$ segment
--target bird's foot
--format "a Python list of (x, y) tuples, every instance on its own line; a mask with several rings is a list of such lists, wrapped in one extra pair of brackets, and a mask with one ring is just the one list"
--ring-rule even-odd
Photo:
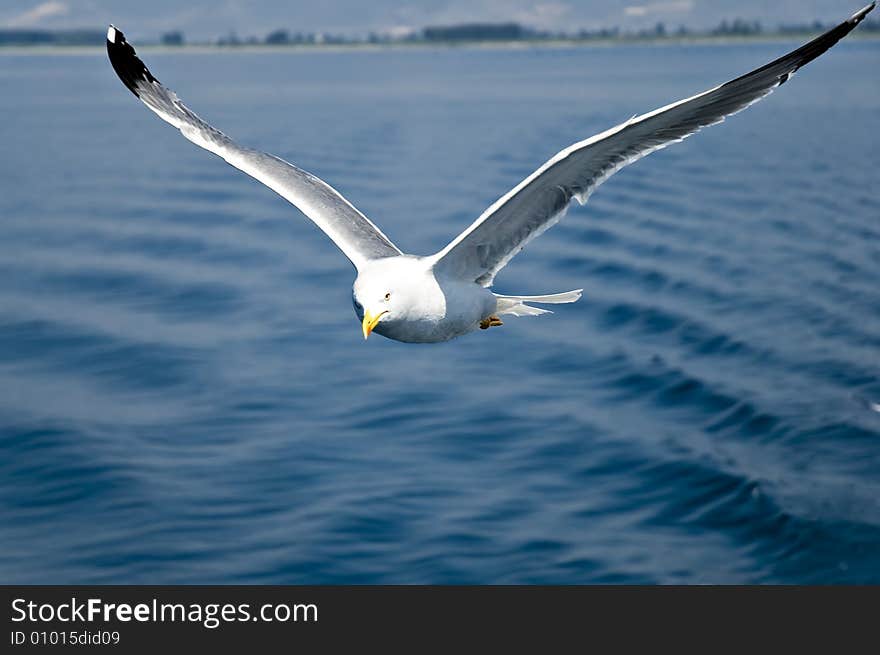
[(486, 330), (490, 327), (500, 326), (504, 324), (497, 315), (492, 315), (480, 321), (480, 329)]

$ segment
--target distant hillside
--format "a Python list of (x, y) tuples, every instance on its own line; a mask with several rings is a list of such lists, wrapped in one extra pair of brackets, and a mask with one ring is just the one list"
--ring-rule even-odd
[(90, 30), (86, 29), (57, 31), (18, 29), (1, 29), (0, 34), (0, 46), (5, 45), (56, 45), (60, 46), (103, 45), (106, 32), (102, 30)]
[[(684, 39), (743, 38), (763, 38), (784, 35), (806, 36), (819, 33), (833, 26), (816, 21), (799, 24), (785, 24), (767, 29), (758, 21), (730, 20), (724, 19), (712, 29), (693, 30), (683, 25), (671, 27), (659, 21), (650, 28), (627, 30), (616, 27), (568, 32), (539, 30), (514, 22), (435, 25), (397, 34), (371, 32), (360, 35), (333, 34), (322, 32), (291, 32), (282, 28), (273, 30), (263, 37), (253, 35), (238, 36), (234, 31), (210, 41), (195, 42), (195, 45), (214, 45), (224, 47), (251, 46), (304, 46), (386, 44), (444, 44), (562, 41), (573, 42)], [(25, 29), (0, 29), (0, 46), (102, 46), (105, 38), (104, 30), (81, 29), (60, 31)], [(189, 42), (181, 30), (173, 30), (161, 34), (158, 39), (141, 41), (144, 45), (160, 43), (167, 46), (183, 46)], [(880, 34), (880, 19), (867, 19), (859, 26), (858, 34)]]

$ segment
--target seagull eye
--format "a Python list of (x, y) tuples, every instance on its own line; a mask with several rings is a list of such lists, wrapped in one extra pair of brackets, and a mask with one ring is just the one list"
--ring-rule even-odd
[(388, 293), (386, 293), (384, 298), (386, 301), (390, 300), (391, 295), (390, 292)]

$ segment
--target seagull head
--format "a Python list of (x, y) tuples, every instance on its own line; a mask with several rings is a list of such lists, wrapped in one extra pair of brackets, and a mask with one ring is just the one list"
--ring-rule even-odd
[(391, 289), (390, 285), (386, 285), (390, 289), (382, 293), (362, 293), (363, 298), (357, 293), (353, 294), (353, 303), (358, 317), (361, 321), (364, 339), (367, 339), (372, 332), (384, 318), (392, 316), (392, 301), (397, 295)]
[(403, 327), (406, 322), (420, 315), (427, 285), (423, 284), (425, 268), (417, 257), (402, 256), (376, 260), (360, 272), (354, 284), (352, 297), (355, 311), (361, 323), (364, 340), (374, 331), (383, 335), (395, 328)]
[(406, 294), (402, 291), (401, 286), (396, 279), (390, 275), (376, 271), (371, 274), (359, 275), (353, 288), (353, 304), (357, 315), (361, 322), (364, 339), (367, 339), (380, 322), (391, 321), (400, 316), (402, 303)]

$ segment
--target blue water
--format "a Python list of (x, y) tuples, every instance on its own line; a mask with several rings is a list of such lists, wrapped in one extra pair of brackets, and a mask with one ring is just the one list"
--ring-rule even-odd
[[(365, 343), (349, 299), (354, 270), (322, 234), (278, 196), (187, 142), (143, 107), (118, 83), (102, 53), (0, 57), (0, 583), (880, 583), (880, 404), (880, 201), (877, 190), (880, 131), (880, 42), (852, 39), (814, 62), (772, 97), (723, 124), (628, 167), (515, 259), (497, 278), (497, 291), (530, 294), (585, 287), (583, 300), (542, 318), (524, 318), (441, 345), (414, 346), (374, 337)], [(207, 119), (246, 144), (269, 150), (327, 178), (407, 252), (432, 253), (558, 149), (628, 118), (759, 66), (796, 45), (782, 43), (561, 49), (196, 54), (145, 52), (156, 74)]]

